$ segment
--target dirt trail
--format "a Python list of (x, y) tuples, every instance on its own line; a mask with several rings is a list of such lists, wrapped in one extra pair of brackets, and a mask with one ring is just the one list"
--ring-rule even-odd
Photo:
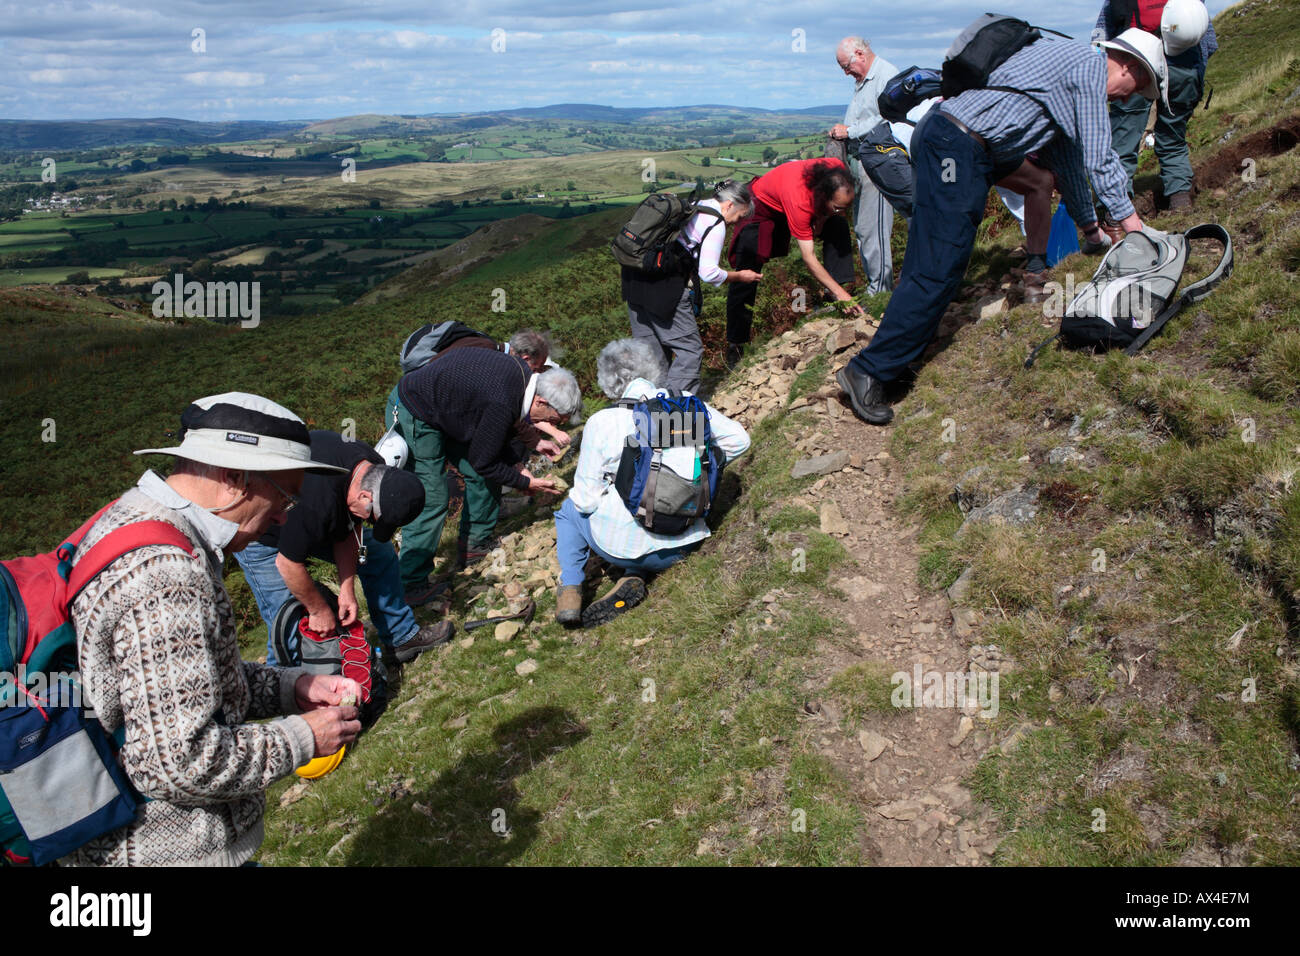
[[(813, 745), (833, 763), (858, 794), (864, 815), (863, 838), (866, 858), (879, 865), (980, 865), (988, 862), (999, 840), (996, 821), (962, 783), (990, 742), (973, 700), (948, 700), (949, 705), (869, 711), (850, 726), (826, 691), (833, 676), (858, 663), (876, 665), (888, 674), (965, 673), (976, 638), (956, 636), (948, 596), (925, 593), (918, 585), (917, 527), (903, 526), (891, 507), (901, 488), (901, 471), (887, 453), (890, 430), (863, 425), (841, 398), (833, 376), (871, 335), (871, 325), (852, 326), (831, 318), (811, 322), (773, 342), (761, 364), (713, 400), (720, 409), (752, 426), (775, 408), (790, 380), (818, 354), (828, 357), (832, 368), (817, 391), (793, 404), (807, 424), (796, 444), (800, 459), (847, 451), (850, 463), (818, 478), (795, 502), (820, 513), (823, 530), (834, 534), (854, 560), (832, 574), (831, 584), (847, 596), (845, 601), (826, 593), (821, 612), (846, 623), (856, 638), (850, 647), (823, 641), (817, 676), (809, 683), (806, 728)], [(837, 526), (832, 503), (844, 521)]]

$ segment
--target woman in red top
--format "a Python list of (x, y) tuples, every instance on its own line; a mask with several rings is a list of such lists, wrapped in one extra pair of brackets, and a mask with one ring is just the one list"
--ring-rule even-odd
[[(840, 160), (827, 158), (786, 162), (751, 183), (755, 211), (737, 227), (730, 251), (730, 262), (738, 269), (759, 270), (768, 260), (788, 254), (791, 236), (796, 242), (804, 263), (831, 296), (840, 301), (852, 298), (843, 285), (854, 280), (854, 251), (848, 224), (842, 212), (852, 204), (855, 193), (854, 182), (846, 166)], [(751, 333), (753, 304), (757, 293), (757, 283), (733, 282), (727, 293), (727, 364), (732, 367), (738, 362)], [(815, 256), (814, 237), (823, 238), (825, 266)]]

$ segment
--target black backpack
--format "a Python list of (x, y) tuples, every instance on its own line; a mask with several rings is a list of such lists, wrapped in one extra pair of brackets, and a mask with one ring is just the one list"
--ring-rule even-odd
[(620, 264), (637, 270), (646, 278), (658, 278), (680, 274), (692, 275), (698, 271), (698, 263), (677, 240), (683, 227), (696, 212), (704, 212), (716, 217), (717, 221), (709, 227), (710, 231), (723, 221), (721, 213), (709, 207), (699, 205), (697, 194), (686, 196), (665, 192), (650, 195), (641, 203), (611, 242), (612, 255)]
[(908, 112), (923, 101), (941, 95), (942, 76), (940, 71), (911, 65), (888, 80), (878, 98), (877, 105), (881, 117), (887, 122), (903, 122), (915, 125), (907, 116)]
[[(1024, 364), (1030, 369), (1040, 351), (1059, 336), (1071, 347), (1100, 349), (1123, 347), (1127, 355), (1135, 355), (1166, 323), (1188, 305), (1207, 296), (1212, 289), (1231, 275), (1234, 259), (1230, 235), (1218, 224), (1199, 224), (1183, 234), (1149, 231), (1131, 232), (1109, 249), (1091, 280), (1079, 289), (1062, 314), (1060, 330), (1036, 347)], [(1210, 239), (1222, 244), (1224, 251), (1219, 263), (1208, 276), (1188, 286), (1178, 297), (1174, 297), (1186, 265), (1189, 240)]]
[(1041, 38), (1044, 31), (1069, 39), (1068, 35), (1052, 30), (1033, 26), (1018, 18), (990, 13), (986, 13), (968, 26), (957, 36), (947, 53), (942, 67), (940, 93), (946, 98), (954, 97), (967, 90), (983, 88), (1004, 89), (989, 86), (989, 75), (1020, 50)]

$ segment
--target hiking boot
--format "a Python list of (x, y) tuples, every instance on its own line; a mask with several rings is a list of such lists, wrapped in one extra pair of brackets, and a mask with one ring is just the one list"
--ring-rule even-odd
[(1186, 190), (1171, 194), (1168, 198), (1169, 204), (1169, 212), (1173, 213), (1186, 212), (1190, 211), (1193, 207), (1192, 196), (1191, 192)]
[(835, 377), (842, 390), (848, 395), (855, 414), (861, 419), (871, 424), (884, 425), (892, 421), (893, 411), (884, 400), (884, 387), (882, 383), (866, 373), (859, 371), (852, 362), (836, 373)]
[(1099, 221), (1099, 225), (1102, 231), (1111, 239), (1112, 243), (1118, 243), (1125, 237), (1125, 231), (1119, 223), (1111, 219), (1107, 218)]
[(645, 582), (641, 577), (625, 576), (619, 580), (613, 589), (602, 598), (592, 603), (581, 615), (581, 620), (584, 627), (595, 627), (607, 622), (644, 601), (647, 592)]
[(556, 620), (567, 627), (575, 626), (582, 622), (582, 586), (570, 586), (560, 586), (557, 593)]
[(400, 663), (409, 663), (425, 651), (446, 643), (451, 639), (455, 631), (454, 623), (450, 621), (441, 621), (435, 624), (422, 626), (411, 639), (393, 648), (395, 656)]
[(1113, 241), (1110, 235), (1103, 230), (1101, 233), (1102, 240), (1094, 243), (1085, 238), (1081, 246), (1081, 251), (1087, 255), (1097, 255), (1102, 254), (1108, 250), (1112, 245)]
[(728, 370), (733, 370), (739, 365), (743, 358), (745, 348), (744, 344), (728, 343), (726, 350), (724, 362)]
[(464, 548), (458, 552), (458, 568), (464, 569), (479, 562), (501, 547), (500, 537), (493, 537), (479, 544), (473, 545), (457, 545)]
[(449, 587), (446, 581), (431, 582), (427, 581), (423, 584), (404, 591), (404, 602), (411, 607), (421, 606), (436, 600), (444, 598), (448, 595)]
[(1027, 302), (1037, 301), (1046, 295), (1047, 270), (1037, 272), (1022, 272), (1021, 281)]

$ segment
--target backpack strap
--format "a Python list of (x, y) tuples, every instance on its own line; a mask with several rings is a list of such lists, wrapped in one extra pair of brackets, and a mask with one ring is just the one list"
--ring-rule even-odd
[(1039, 353), (1058, 338), (1062, 334), (1058, 331), (1050, 336), (1033, 349), (1030, 355), (1026, 360), (1023, 368), (1028, 369), (1032, 367)]
[(1224, 250), (1221, 260), (1208, 276), (1190, 285), (1161, 311), (1147, 328), (1125, 350), (1126, 355), (1133, 356), (1171, 319), (1189, 305), (1206, 297), (1214, 288), (1231, 275), (1234, 263), (1234, 255), (1230, 236), (1224, 228), (1217, 224), (1201, 224), (1187, 231), (1184, 235), (1187, 240), (1200, 239), (1210, 239), (1220, 243)]
[(146, 520), (129, 524), (109, 533), (87, 551), (68, 576), (67, 597), (69, 606), (89, 583), (120, 557), (135, 550), (156, 545), (177, 547), (192, 556), (198, 556), (195, 546), (178, 528), (166, 522), (157, 520)]

